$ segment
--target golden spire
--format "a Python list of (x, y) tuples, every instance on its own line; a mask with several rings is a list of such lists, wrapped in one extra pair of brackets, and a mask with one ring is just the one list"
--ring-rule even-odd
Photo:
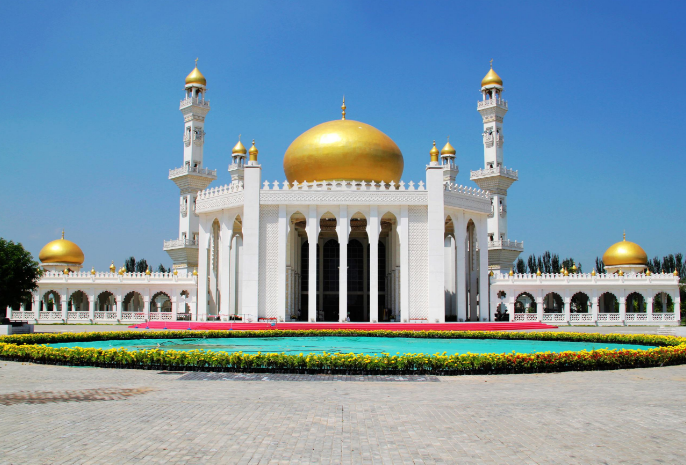
[(343, 101), (341, 109), (342, 109), (342, 120), (345, 120), (346, 114), (346, 108), (347, 108), (345, 104), (345, 96), (343, 96)]
[(540, 268), (538, 268), (536, 274), (536, 276), (541, 276), (541, 273)]
[[(197, 65), (198, 59), (196, 56), (195, 63), (195, 68), (197, 68)], [(492, 58), (491, 60), (491, 69), (492, 67)]]
[(255, 140), (253, 139), (251, 148), (249, 150), (249, 161), (253, 161), (256, 162), (257, 160), (258, 150), (255, 145)]
[(596, 276), (596, 270), (594, 269), (591, 274), (592, 276)]
[(456, 152), (455, 148), (450, 144), (449, 140), (449, 136), (448, 135), (447, 142), (445, 145), (441, 150), (441, 155), (451, 155), (455, 156)]
[(514, 274), (513, 268), (511, 268), (509, 274), (509, 276), (513, 276)]
[(438, 160), (439, 150), (437, 149), (435, 140), (434, 139), (432, 148), (430, 151), (431, 162), (438, 162)]
[[(490, 62), (490, 66), (491, 70), (493, 68), (492, 63), (493, 63), (493, 59), (491, 59)], [(196, 60), (196, 67), (197, 65), (197, 58)]]
[(149, 266), (148, 267), (145, 273), (148, 276), (152, 275), (151, 274), (151, 270)]
[(247, 152), (247, 150), (242, 143), (240, 139), (241, 139), (241, 134), (239, 134), (239, 139), (238, 143), (234, 146), (232, 150), (232, 154), (240, 154), (245, 155)]
[(64, 228), (62, 231), (62, 237), (60, 238), (64, 239)]
[(111, 273), (114, 273), (116, 268), (113, 261), (112, 262), (109, 268), (109, 269)]
[(673, 274), (674, 276), (678, 276), (678, 272), (676, 268), (675, 267)]
[(563, 275), (565, 276), (569, 276), (569, 273), (567, 269), (565, 267), (563, 270)]
[(95, 275), (96, 273), (96, 272), (93, 266), (90, 273), (92, 274), (90, 275)]

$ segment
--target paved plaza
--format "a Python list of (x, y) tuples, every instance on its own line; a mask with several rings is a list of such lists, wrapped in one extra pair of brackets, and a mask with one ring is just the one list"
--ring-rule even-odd
[(443, 463), (558, 464), (620, 463), (625, 464), (686, 463), (686, 366), (616, 371), (528, 375), (441, 377), (314, 377), (307, 375), (269, 375), (209, 374), (47, 366), (0, 361), (0, 464), (246, 463), (251, 464), (388, 463), (425, 464)]

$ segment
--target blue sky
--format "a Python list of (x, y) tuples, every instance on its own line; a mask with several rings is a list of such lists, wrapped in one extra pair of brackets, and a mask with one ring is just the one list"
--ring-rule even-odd
[(183, 80), (199, 56), (199, 67), (207, 78), (212, 109), (206, 121), (205, 165), (218, 170), (218, 184), (228, 182), (230, 151), (241, 132), (244, 140), (257, 139), (264, 179), (284, 181), (282, 157), (290, 142), (311, 126), (340, 117), (340, 98), (345, 93), (348, 117), (374, 125), (395, 140), (405, 156), (404, 180), (422, 181), (432, 139), (442, 145), (447, 135), (457, 150), (458, 182), (470, 185), (469, 171), (483, 167), (482, 122), (476, 110), (480, 82), (491, 58), (504, 83), (510, 110), (505, 119), (505, 165), (519, 170), (519, 181), (508, 191), (509, 238), (525, 241), (525, 256), (547, 250), (578, 259), (589, 272), (593, 260), (627, 231), (627, 238), (641, 244), (651, 257), (686, 250), (683, 205), (685, 99), (682, 82), (686, 73), (684, 2), (401, 2), (340, 1), (336, 2), (24, 2), (0, 4), (0, 40), (3, 44), (2, 75), (5, 110), (1, 113), (0, 236), (23, 243), (36, 257), (43, 244), (58, 237), (61, 229), (85, 251), (85, 266), (104, 271), (113, 259), (119, 267), (128, 255), (170, 265), (161, 241), (178, 237), (178, 188), (167, 179), (168, 169), (182, 165), (183, 120), (177, 104), (183, 95)]

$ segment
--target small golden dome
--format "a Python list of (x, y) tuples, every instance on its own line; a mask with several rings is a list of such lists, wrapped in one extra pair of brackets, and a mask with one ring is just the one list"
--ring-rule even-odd
[(369, 182), (378, 181), (399, 183), (404, 167), (403, 155), (397, 145), (387, 135), (370, 125), (355, 120), (334, 120), (317, 125), (297, 137), (288, 148), (284, 156), (283, 167), (289, 183), (300, 182), (347, 180)]
[(538, 268), (536, 274), (536, 276), (541, 276), (542, 274), (540, 270), (540, 268)]
[(592, 276), (596, 276), (596, 270), (594, 269), (591, 273)]
[(652, 274), (650, 270), (651, 269), (647, 269), (645, 273), (646, 276), (651, 276)]
[(675, 276), (679, 276), (678, 272), (675, 267), (673, 274)]
[(514, 274), (512, 267), (509, 273), (509, 276), (513, 276)]
[(194, 276), (198, 276), (197, 268), (194, 268), (192, 275)]
[(603, 262), (606, 266), (637, 265), (646, 265), (648, 260), (646, 252), (637, 244), (626, 240), (624, 234), (624, 239), (620, 242), (615, 243), (607, 249), (602, 258)]
[(572, 272), (575, 273), (576, 273), (578, 269), (575, 264), (574, 262), (573, 265), (571, 269)]
[(96, 273), (95, 269), (93, 268), (95, 267), (93, 267), (90, 272), (92, 274), (90, 275), (95, 275)]
[(196, 84), (206, 86), (206, 79), (201, 72), (197, 69), (197, 59), (196, 61), (196, 66), (186, 78), (184, 83), (187, 85), (192, 84)]
[(563, 275), (565, 276), (569, 276), (569, 271), (566, 269), (563, 270)]
[(118, 274), (121, 275), (123, 275), (125, 272), (125, 268), (122, 266), (119, 270)]
[(562, 274), (564, 273), (565, 269), (563, 268), (561, 268), (559, 273)]
[(233, 147), (232, 152), (232, 154), (241, 154), (246, 155), (247, 151), (245, 147), (240, 140), (240, 136), (239, 135), (239, 140), (237, 144)]
[(624, 274), (623, 270), (619, 270), (618, 275), (620, 276), (624, 276)]
[(64, 232), (63, 230), (61, 239), (55, 240), (50, 242), (43, 247), (39, 253), (39, 259), (41, 263), (64, 263), (78, 265), (82, 265), (85, 259), (82, 250), (74, 243), (68, 240), (64, 239)]
[(499, 75), (494, 71), (492, 67), (491, 68), (484, 78), (483, 78), (481, 82), (481, 86), (484, 87), (490, 85), (496, 85), (503, 86), (503, 82)]
[(249, 161), (257, 161), (258, 150), (255, 145), (255, 140), (253, 139), (251, 148), (249, 150)]
[(435, 140), (434, 139), (432, 148), (430, 151), (430, 156), (431, 162), (437, 162), (438, 160), (439, 150), (437, 149)]
[(148, 277), (149, 276), (151, 275), (151, 271), (150, 267), (148, 267), (145, 273)]
[(109, 268), (110, 272), (113, 273), (115, 272), (116, 268), (113, 261), (112, 262)]
[(173, 274), (175, 276), (179, 275), (178, 274), (178, 270), (174, 269)]
[(494, 275), (493, 271), (491, 270), (489, 273), (489, 277), (493, 277)]
[(68, 275), (69, 274), (69, 270), (68, 268), (64, 268), (63, 273), (64, 275)]
[(448, 140), (444, 147), (441, 150), (441, 155), (453, 155), (457, 154), (455, 149), (450, 143), (448, 137)]

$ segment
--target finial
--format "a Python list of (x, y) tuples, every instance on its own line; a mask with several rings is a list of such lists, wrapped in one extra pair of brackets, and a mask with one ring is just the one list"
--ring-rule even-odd
[(64, 228), (62, 231), (62, 239), (64, 239)]
[(195, 62), (195, 67), (197, 68), (198, 57), (197, 59), (196, 57)]
[(625, 242), (626, 238), (626, 234), (624, 229), (623, 235), (623, 239)]
[(346, 108), (347, 108), (345, 104), (345, 96), (343, 96), (343, 101), (341, 109), (342, 109), (342, 120), (345, 120), (346, 112)]
[(241, 140), (241, 135), (243, 134), (239, 134), (239, 143)]
[[(490, 63), (490, 68), (492, 69), (493, 58), (492, 60), (491, 58)], [(197, 60), (196, 61), (197, 63)]]
[(255, 144), (255, 140), (253, 139), (251, 148), (249, 150), (249, 161), (257, 162), (258, 149), (256, 148)]
[(541, 273), (540, 268), (538, 268), (536, 274), (536, 276), (541, 276)]
[(432, 148), (430, 151), (430, 161), (433, 162), (438, 162), (438, 160), (439, 150), (437, 149), (435, 140), (434, 139)]

